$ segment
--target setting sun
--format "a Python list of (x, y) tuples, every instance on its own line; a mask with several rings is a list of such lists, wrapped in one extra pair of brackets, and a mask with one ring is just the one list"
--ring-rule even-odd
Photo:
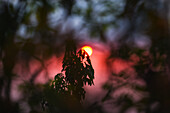
[(91, 47), (89, 46), (84, 46), (83, 45), (82, 50), (85, 50), (88, 54), (90, 57), (92, 55), (92, 51), (93, 52)]

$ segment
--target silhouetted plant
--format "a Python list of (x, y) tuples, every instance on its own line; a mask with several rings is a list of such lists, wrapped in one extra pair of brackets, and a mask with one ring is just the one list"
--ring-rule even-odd
[[(84, 100), (86, 91), (83, 89), (87, 82), (90, 86), (94, 84), (93, 82), (94, 76), (94, 70), (91, 63), (89, 56), (86, 52), (81, 50), (77, 52), (76, 50), (76, 46), (73, 40), (70, 40), (67, 42), (65, 55), (63, 61), (63, 66), (62, 73), (64, 70), (65, 74), (65, 75), (61, 73), (58, 73), (55, 77), (50, 86), (51, 91), (49, 92), (54, 92), (49, 95), (48, 92), (45, 94), (45, 98), (48, 103), (48, 107), (51, 112), (52, 109), (53, 113), (55, 111), (54, 108), (58, 108), (57, 110), (60, 112), (66, 113), (70, 112), (77, 113), (83, 112), (83, 109), (81, 105), (82, 100)], [(55, 97), (56, 101), (54, 103), (54, 99)], [(51, 95), (52, 94), (54, 94), (55, 95)]]

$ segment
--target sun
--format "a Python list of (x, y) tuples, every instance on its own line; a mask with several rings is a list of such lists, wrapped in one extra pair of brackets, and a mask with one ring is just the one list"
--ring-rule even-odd
[(91, 47), (89, 46), (83, 46), (81, 49), (86, 51), (87, 52), (89, 56), (91, 56), (93, 51)]

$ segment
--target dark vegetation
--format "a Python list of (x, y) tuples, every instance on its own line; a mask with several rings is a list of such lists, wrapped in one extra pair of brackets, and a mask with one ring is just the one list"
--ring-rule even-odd
[[(169, 27), (170, 23), (169, 12), (169, 0), (124, 0), (117, 2), (110, 0), (99, 0), (96, 4), (100, 6), (96, 11), (95, 7), (95, 2), (87, 0), (85, 2), (87, 6), (85, 9), (77, 6), (78, 1), (74, 0), (19, 0), (15, 5), (9, 0), (8, 1), (2, 0), (0, 3), (0, 113), (27, 113), (27, 111), (31, 113), (43, 113), (47, 112), (52, 113), (75, 113), (86, 112), (103, 113), (107, 111), (103, 107), (106, 103), (111, 105), (114, 108), (118, 108), (120, 109), (114, 112), (124, 113), (133, 108), (138, 113), (170, 113), (170, 74), (170, 32)], [(76, 48), (81, 40), (76, 37), (82, 29), (88, 29), (88, 33), (92, 39), (97, 36), (100, 41), (110, 46), (110, 55), (106, 62), (108, 70), (110, 73), (110, 78), (103, 86), (107, 93), (102, 100), (90, 105), (86, 110), (81, 104), (85, 96), (84, 85), (93, 85), (94, 73), (89, 56), (85, 57), (80, 50), (77, 54)], [(63, 50), (65, 54), (63, 61), (63, 68), (62, 73), (57, 74), (53, 80), (49, 81), (45, 84), (37, 84), (35, 81), (42, 71), (47, 71), (44, 61), (48, 60), (54, 55), (59, 58)], [(113, 71), (112, 64), (117, 58), (127, 61), (135, 62), (133, 66), (132, 66), (135, 71), (135, 77), (125, 71), (118, 74)], [(20, 100), (14, 102), (11, 98), (12, 85), (17, 79), (22, 77), (29, 78), (20, 85), (20, 92), (22, 92), (22, 96)], [(69, 19), (75, 16), (79, 16), (83, 18), (83, 24), (75, 29), (71, 23), (67, 28), (62, 28)], [(112, 96), (122, 88), (126, 88), (142, 95), (140, 100), (136, 101), (130, 93), (122, 93), (116, 98)], [(111, 42), (106, 34), (110, 28), (118, 29), (116, 38)], [(29, 74), (31, 66), (30, 63), (33, 59), (37, 61), (42, 65), (30, 75)], [(50, 17), (50, 13), (62, 10), (62, 16), (58, 19)], [(21, 64), (22, 76), (15, 73), (18, 70), (14, 70), (17, 64)], [(139, 80), (143, 81), (144, 85), (133, 82)], [(138, 58), (137, 62), (132, 58)]]

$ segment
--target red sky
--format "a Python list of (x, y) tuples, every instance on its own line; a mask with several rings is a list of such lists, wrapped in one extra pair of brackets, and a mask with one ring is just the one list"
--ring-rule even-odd
[[(88, 102), (92, 103), (102, 98), (106, 92), (102, 89), (102, 85), (109, 79), (109, 72), (106, 64), (106, 60), (109, 55), (109, 47), (106, 45), (102, 43), (94, 43), (90, 42), (89, 45), (89, 46), (91, 46), (93, 50), (93, 54), (90, 56), (92, 63), (93, 69), (94, 67), (95, 73), (94, 86), (85, 86), (86, 93), (86, 97), (84, 103)], [(64, 52), (62, 56), (58, 58), (56, 56), (52, 56), (49, 60), (45, 61), (45, 64), (47, 68), (47, 73), (46, 71), (42, 71), (38, 77), (36, 79), (36, 83), (45, 83), (49, 78), (52, 79), (53, 79), (56, 74), (61, 72), (62, 68), (62, 62), (64, 54)], [(21, 65), (16, 66), (16, 68), (14, 69), (21, 77), (18, 81), (14, 82), (12, 87), (13, 87), (12, 93), (11, 97), (12, 95), (13, 100), (15, 100), (19, 99), (21, 95), (20, 92), (17, 91), (17, 85), (28, 78), (31, 73), (33, 73), (38, 69), (42, 66), (41, 65), (38, 61), (34, 60), (33, 59), (30, 63), (30, 68), (31, 66), (30, 73), (27, 77), (24, 76), (22, 77), (23, 72), (18, 70)], [(132, 63), (120, 59), (116, 59), (112, 64), (113, 68), (111, 69), (116, 73), (118, 73), (123, 70), (127, 69), (126, 71), (129, 73), (134, 73), (133, 67), (132, 69), (131, 67)], [(78, 49), (81, 49), (82, 46), (84, 46), (84, 44), (80, 45)], [(88, 45), (89, 44), (85, 44), (86, 45)], [(123, 90), (126, 91), (128, 90)]]

